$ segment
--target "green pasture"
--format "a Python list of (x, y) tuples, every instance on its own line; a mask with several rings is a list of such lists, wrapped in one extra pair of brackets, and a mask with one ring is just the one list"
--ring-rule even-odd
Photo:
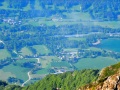
[(32, 51), (27, 47), (23, 47), (20, 52), (22, 53), (20, 54), (24, 56), (27, 55), (33, 55)]
[(42, 66), (42, 68), (50, 68), (51, 66), (51, 62), (56, 61), (60, 61), (60, 59), (58, 57), (54, 56), (44, 56), (40, 58), (40, 62)]
[(78, 50), (78, 48), (64, 48), (63, 51), (68, 52), (77, 52)]
[(36, 62), (37, 64), (37, 59), (28, 58), (26, 59), (20, 59), (15, 62), (17, 64), (22, 64), (26, 62)]
[(85, 41), (85, 38), (77, 37), (69, 37), (68, 40), (75, 41)]
[(73, 11), (73, 12), (68, 13), (64, 12), (66, 13), (62, 13), (67, 16), (68, 19), (72, 19), (73, 21), (77, 21), (82, 20), (83, 21), (87, 21), (91, 20), (91, 16), (88, 14), (90, 13), (78, 12)]
[(7, 57), (11, 57), (11, 55), (9, 51), (5, 49), (0, 49), (0, 61), (2, 59), (6, 59)]
[(102, 27), (106, 27), (115, 29), (116, 28), (120, 28), (120, 21), (104, 21), (100, 22), (93, 22), (93, 25), (97, 25)]
[(101, 69), (110, 65), (117, 63), (119, 61), (120, 61), (120, 60), (116, 60), (116, 59), (109, 57), (99, 57), (95, 58), (87, 58), (79, 59), (79, 61), (73, 65), (79, 70), (86, 69), (91, 69), (89, 68), (94, 69)]
[(36, 74), (42, 74), (40, 75), (45, 74), (49, 74), (48, 69), (47, 68), (43, 68), (43, 69), (37, 71)]
[(35, 50), (36, 48), (37, 54), (45, 55), (49, 55), (47, 54), (51, 53), (49, 49), (44, 45), (35, 45), (33, 46), (32, 46)]
[(29, 70), (30, 72), (30, 69), (19, 66), (14, 66), (13, 64), (9, 64), (11, 65), (5, 66), (2, 70), (5, 72), (10, 72), (15, 75), (15, 77), (19, 78), (17, 79), (23, 79), (21, 80), (26, 81), (28, 79), (28, 75), (27, 74)]
[(62, 61), (60, 62), (51, 62), (51, 67), (65, 67), (70, 68), (70, 64), (66, 61)]
[(95, 47), (89, 47), (88, 50), (97, 51), (103, 51), (99, 48)]
[(0, 72), (0, 80), (7, 81), (9, 77), (16, 77), (15, 74), (11, 73), (11, 71), (8, 71), (6, 72), (1, 69)]

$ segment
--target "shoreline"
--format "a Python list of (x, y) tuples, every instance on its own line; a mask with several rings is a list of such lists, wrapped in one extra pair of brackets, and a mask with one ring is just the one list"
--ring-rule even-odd
[(91, 44), (96, 45), (97, 45), (101, 43), (101, 41), (99, 40), (97, 40), (97, 42)]

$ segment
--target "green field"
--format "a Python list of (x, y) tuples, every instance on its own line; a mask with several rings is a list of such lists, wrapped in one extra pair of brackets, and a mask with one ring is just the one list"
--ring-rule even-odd
[(36, 74), (48, 74), (49, 72), (48, 71), (51, 67), (51, 63), (54, 62), (58, 61), (57, 62), (61, 61), (58, 57), (54, 56), (42, 56), (40, 59), (40, 64), (41, 62), (42, 69), (37, 71)]
[[(9, 72), (8, 75), (10, 77), (11, 76), (11, 77), (15, 77), (19, 79), (21, 79), (25, 81), (28, 79), (28, 75), (27, 75), (28, 71), (32, 70), (30, 68), (26, 68), (21, 66), (22, 64), (26, 62), (37, 62), (37, 60), (36, 59), (21, 59), (16, 61), (16, 62), (14, 62), (15, 65), (11, 64), (4, 67), (3, 67), (3, 69), (2, 69), (4, 72)], [(4, 77), (3, 75), (4, 75), (4, 73), (3, 74), (1, 74), (1, 77)], [(9, 71), (10, 71), (10, 72)]]
[(37, 62), (37, 59), (34, 59), (31, 58), (27, 59), (21, 59), (16, 61), (16, 63), (22, 63), (20, 64), (27, 62)]
[(88, 50), (97, 51), (103, 51), (99, 48), (95, 47), (89, 47)]
[(62, 13), (68, 17), (66, 18), (72, 19), (70, 20), (77, 21), (82, 20), (83, 21), (87, 21), (91, 20), (91, 15), (90, 17), (89, 13), (78, 12), (72, 11), (74, 12), (66, 13)]
[(49, 74), (48, 69), (44, 68), (44, 69), (39, 70), (35, 73), (38, 74), (42, 74), (40, 75)]
[[(1, 71), (0, 69), (0, 76), (2, 79), (3, 80), (8, 81), (6, 80), (10, 77), (15, 77), (19, 79), (23, 79), (21, 80), (26, 81), (28, 78), (28, 74), (27, 76), (28, 71), (29, 71), (33, 68), (26, 68), (22, 66), (20, 66), (24, 63), (29, 62), (33, 62), (37, 63), (38, 62), (37, 59), (33, 58), (29, 58), (25, 59), (20, 59), (14, 62), (14, 63), (3, 67)], [(36, 76), (42, 75), (49, 74), (48, 70), (51, 68), (51, 62), (60, 61), (60, 59), (55, 56), (42, 56), (40, 59), (41, 66), (42, 66), (41, 70), (38, 70), (35, 74), (31, 75), (35, 77)], [(5, 76), (7, 77), (4, 77)]]
[(20, 52), (22, 53), (20, 54), (24, 56), (27, 55), (33, 55), (32, 51), (27, 47), (23, 47)]
[(65, 67), (70, 68), (70, 64), (66, 61), (62, 61), (60, 62), (51, 62), (51, 67)]
[(42, 17), (38, 17), (30, 20), (31, 19), (27, 19), (23, 21), (25, 22), (23, 24), (27, 25), (28, 24), (35, 26), (38, 26), (44, 24), (50, 26), (57, 25), (55, 26), (66, 25), (81, 24), (85, 25), (86, 26), (98, 26), (111, 28), (115, 29), (116, 28), (120, 28), (119, 24), (120, 26), (120, 21), (103, 21), (99, 22), (101, 21), (96, 21), (92, 20), (89, 14), (90, 13), (75, 12), (71, 12), (73, 13), (63, 13), (64, 16), (65, 14), (67, 18), (62, 19), (62, 21), (59, 21), (59, 18), (57, 21), (51, 20), (54, 18), (52, 17), (46, 18)]
[(76, 5), (72, 7), (71, 10), (81, 10), (81, 5)]
[(105, 21), (101, 22), (93, 22), (93, 25), (98, 25), (99, 26), (112, 28), (114, 29), (115, 28), (120, 28), (120, 21)]
[[(67, 61), (60, 61), (57, 57), (47, 57), (46, 59), (44, 58), (46, 60), (40, 59), (41, 65), (42, 65), (42, 69), (37, 71), (36, 74), (41, 74), (41, 75), (44, 75), (44, 74), (49, 74), (49, 69), (51, 69), (52, 67), (62, 68), (62, 67), (66, 67), (68, 69), (70, 68), (70, 64)], [(48, 58), (50, 58), (48, 59)], [(47, 60), (46, 59), (47, 59)]]
[(35, 50), (36, 48), (37, 54), (45, 55), (47, 55), (52, 52), (45, 46), (43, 45), (33, 45), (35, 46), (32, 46)]
[(29, 78), (28, 77), (27, 72), (31, 70), (30, 69), (19, 66), (15, 66), (12, 64), (9, 65), (4, 67), (3, 70), (5, 72), (10, 72), (15, 75), (15, 77), (19, 78), (17, 79), (21, 79), (25, 81)]
[[(79, 24), (88, 25), (86, 26), (90, 25), (90, 23), (85, 21), (86, 22), (80, 21), (78, 21), (78, 20), (74, 18), (62, 19), (62, 21), (57, 20), (59, 21), (50, 20), (52, 19), (52, 17), (46, 18), (45, 18), (41, 17), (43, 18), (39, 17), (38, 18), (30, 19), (32, 20), (28, 19), (24, 20), (23, 24), (26, 25), (30, 24), (31, 25), (35, 26), (39, 26), (43, 24), (48, 25), (46, 26), (51, 26), (55, 25), (57, 26), (64, 25), (68, 25)], [(81, 19), (83, 18), (82, 16)], [(93, 25), (92, 23), (91, 25)], [(80, 18), (79, 17), (79, 19), (80, 19)], [(77, 20), (77, 21), (76, 22), (76, 20)], [(28, 22), (29, 22), (29, 23), (28, 24)]]
[(6, 72), (2, 70), (0, 70), (0, 80), (8, 81), (6, 80), (10, 77), (16, 77), (15, 74), (11, 73), (11, 71)]
[(16, 10), (18, 8), (9, 8), (8, 6), (8, 2), (4, 0), (4, 2), (3, 2), (1, 7), (0, 5), (0, 9), (11, 10)]
[(77, 64), (76, 62), (74, 65), (78, 70), (87, 69), (91, 69), (89, 68), (94, 69), (101, 69), (108, 66), (116, 63), (120, 61), (120, 60), (117, 60), (113, 58), (107, 57), (98, 57), (96, 58), (84, 58), (79, 60)]
[(11, 57), (11, 55), (9, 51), (5, 49), (0, 49), (0, 61), (2, 59), (6, 59), (7, 57)]
[(51, 67), (51, 62), (56, 61), (60, 61), (60, 59), (55, 56), (44, 56), (40, 58), (40, 62), (42, 66), (42, 68), (45, 68), (48, 67), (46, 68)]
[(86, 39), (85, 38), (75, 37), (69, 37), (68, 40), (77, 41), (85, 41)]
[(8, 6), (7, 2), (3, 2), (2, 5), (4, 6), (0, 6), (0, 9), (11, 9), (11, 10), (13, 9), (6, 7)]
[(78, 48), (66, 48), (64, 49), (63, 50), (63, 51), (68, 52), (77, 52), (78, 50)]

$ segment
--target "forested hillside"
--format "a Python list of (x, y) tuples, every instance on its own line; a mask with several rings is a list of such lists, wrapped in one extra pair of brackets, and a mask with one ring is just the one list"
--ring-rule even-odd
[(63, 90), (75, 90), (79, 88), (80, 87), (95, 81), (97, 79), (99, 70), (84, 70), (80, 71), (68, 72), (67, 73), (56, 75), (49, 75), (40, 81), (32, 85), (28, 86), (22, 89), (25, 90), (31, 90), (35, 89), (36, 90), (41, 90), (39, 89), (44, 90), (54, 90), (58, 89)]

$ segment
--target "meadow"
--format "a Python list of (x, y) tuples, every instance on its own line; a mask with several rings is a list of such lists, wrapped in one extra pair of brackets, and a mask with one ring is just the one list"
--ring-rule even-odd
[(9, 77), (15, 77), (17, 76), (9, 71), (5, 71), (0, 69), (0, 80), (7, 81)]
[[(3, 69), (2, 69), (4, 72), (2, 75), (1, 73), (1, 77), (5, 77), (4, 76), (3, 74), (6, 73), (4, 74), (9, 73), (7, 75), (13, 77), (15, 77), (24, 81), (26, 81), (28, 78), (28, 74), (27, 76), (28, 70), (29, 72), (32, 68), (23, 67), (23, 65), (22, 67), (23, 63), (30, 62), (35, 62), (36, 64), (37, 60), (35, 59), (20, 59), (16, 61), (11, 64), (8, 65), (3, 67)], [(8, 78), (6, 75), (6, 79)], [(9, 72), (9, 71), (10, 71), (11, 72)]]
[(20, 54), (24, 56), (27, 55), (33, 55), (32, 51), (27, 47), (23, 47), (20, 52)]
[(86, 39), (85, 38), (77, 37), (69, 37), (68, 40), (75, 41), (85, 41)]
[[(101, 69), (105, 67), (116, 63), (120, 61), (120, 59), (116, 59), (109, 57), (102, 57), (100, 56), (96, 58), (87, 58), (79, 59), (79, 61), (73, 65), (79, 70), (86, 69)], [(103, 64), (103, 62), (104, 62), (104, 63)]]
[(14, 66), (13, 64), (9, 64), (11, 65), (5, 66), (2, 70), (5, 72), (10, 72), (16, 76), (14, 77), (18, 77), (17, 78), (22, 80), (25, 81), (29, 78), (28, 77), (27, 72), (31, 70), (29, 68), (25, 68), (20, 66)]
[(70, 64), (66, 61), (63, 61), (59, 62), (53, 62), (51, 63), (51, 67), (55, 67), (59, 68), (64, 67), (70, 68)]
[(31, 46), (36, 50), (37, 54), (46, 55), (47, 55), (52, 52), (44, 45), (33, 45), (35, 46)]
[(48, 74), (49, 72), (48, 71), (51, 67), (51, 63), (54, 62), (60, 62), (61, 61), (58, 57), (54, 56), (42, 56), (40, 59), (41, 66), (42, 68), (35, 73), (38, 74)]
[(0, 49), (0, 60), (5, 59), (9, 57), (12, 57), (10, 53), (7, 49)]

